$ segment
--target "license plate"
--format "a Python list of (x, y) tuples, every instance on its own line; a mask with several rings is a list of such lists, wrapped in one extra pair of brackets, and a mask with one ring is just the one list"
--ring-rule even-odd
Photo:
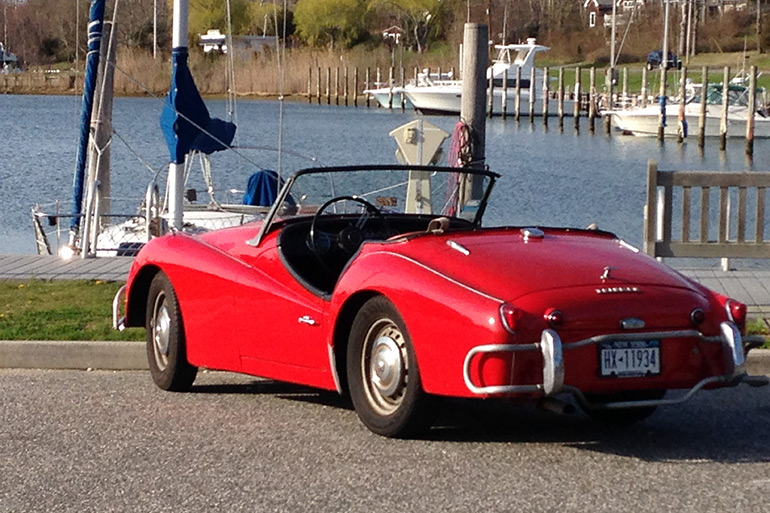
[(644, 341), (622, 341), (604, 342), (599, 345), (600, 375), (604, 377), (642, 377), (660, 374), (660, 340), (646, 340)]

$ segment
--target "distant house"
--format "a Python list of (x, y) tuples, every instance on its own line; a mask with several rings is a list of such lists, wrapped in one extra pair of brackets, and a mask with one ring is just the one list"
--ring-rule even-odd
[[(276, 48), (276, 38), (271, 36), (237, 35), (232, 37), (232, 43), (236, 52), (243, 51), (261, 52), (266, 48)], [(218, 29), (209, 29), (206, 34), (199, 34), (199, 45), (202, 46), (205, 53), (216, 52), (227, 53), (226, 35), (221, 33)]]
[[(588, 24), (589, 28), (602, 27), (611, 27), (612, 23), (613, 0), (582, 0), (584, 9), (588, 16)], [(644, 7), (646, 0), (614, 0), (616, 3), (616, 26), (624, 26), (632, 11), (637, 8)]]
[(16, 55), (6, 50), (2, 42), (0, 42), (0, 72), (7, 73), (12, 69), (16, 67), (18, 62), (18, 59)]

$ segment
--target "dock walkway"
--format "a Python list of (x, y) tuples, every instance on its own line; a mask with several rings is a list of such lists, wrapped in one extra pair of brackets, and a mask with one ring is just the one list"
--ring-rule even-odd
[[(129, 257), (102, 258), (62, 260), (54, 256), (22, 255), (0, 255), (0, 281), (37, 279), (46, 280), (90, 280), (121, 281), (125, 279), (133, 259)], [(755, 316), (770, 316), (770, 270), (735, 270), (726, 272), (715, 268), (678, 268), (679, 271), (711, 289), (745, 303), (749, 308), (749, 312)]]

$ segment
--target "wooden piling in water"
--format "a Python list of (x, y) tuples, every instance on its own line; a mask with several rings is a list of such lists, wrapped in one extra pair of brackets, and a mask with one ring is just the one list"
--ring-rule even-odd
[(698, 144), (700, 148), (704, 148), (705, 144), (706, 122), (706, 116), (707, 104), (706, 104), (708, 77), (708, 67), (703, 65), (702, 72), (702, 81), (703, 87), (701, 92), (701, 96), (699, 120), (699, 131)]
[(679, 100), (678, 118), (677, 143), (683, 143), (688, 134), (688, 128), (685, 113), (686, 87), (687, 73), (687, 68), (683, 67), (680, 75), (679, 94), (680, 102)]
[(518, 121), (520, 120), (521, 94), (521, 68), (517, 66), (516, 71), (515, 98), (514, 96), (515, 120)]
[(549, 67), (543, 67), (543, 89), (542, 87), (543, 94), (543, 103), (542, 110), (543, 122), (544, 126), (548, 126), (548, 106), (550, 94), (549, 81), (549, 74), (550, 72)]
[(507, 117), (507, 106), (508, 84), (508, 68), (504, 68), (503, 72), (502, 83), (502, 99), (501, 112), (502, 118), (504, 121)]
[(623, 67), (622, 90), (623, 102), (627, 104), (629, 96), (628, 87), (628, 67)]
[(720, 150), (723, 151), (726, 149), (726, 143), (728, 127), (727, 121), (728, 111), (729, 74), (730, 70), (729, 66), (725, 66), (723, 72), (722, 107), (720, 129)]
[(531, 69), (530, 77), (529, 90), (530, 97), (529, 98), (529, 117), (530, 123), (534, 123), (534, 115), (536, 100), (535, 74), (535, 70), (534, 65)]
[(334, 76), (335, 80), (334, 95), (335, 101), (335, 105), (339, 105), (340, 93), (340, 68), (336, 66)]
[(331, 105), (331, 68), (327, 66), (326, 81), (326, 101), (327, 105)]
[[(379, 65), (376, 69), (376, 79), (375, 88), (377, 88), (381, 87), (381, 71)], [(382, 106), (378, 100), (377, 103), (377, 108), (379, 108)]]
[(321, 101), (322, 93), (322, 76), (321, 69), (320, 65), (317, 69), (316, 93), (317, 102), (320, 106), (322, 99)]
[(579, 123), (582, 91), (581, 93), (581, 78), (582, 72), (580, 67), (576, 67), (574, 95), (573, 113), (575, 126), (577, 128), (579, 127)]
[[(370, 68), (366, 66), (365, 75), (365, 89), (368, 90), (370, 89)], [(370, 100), (371, 96), (368, 92), (365, 99), (367, 109), (368, 108), (370, 108)]]
[(401, 65), (400, 70), (400, 90), (401, 88), (400, 97), (400, 104), (401, 112), (405, 112), (406, 102), (406, 98), (403, 90), (405, 86), (405, 67)]
[(389, 91), (388, 96), (388, 107), (391, 111), (393, 108), (393, 94), (394, 72), (394, 68), (392, 65), (389, 69), (388, 82), (388, 87)]
[(648, 71), (646, 67), (643, 67), (642, 70), (641, 96), (641, 107), (646, 107), (648, 103)]
[(308, 78), (307, 94), (308, 98), (308, 103), (312, 103), (312, 67), (313, 66), (309, 67)]
[(343, 85), (344, 105), (347, 106), (349, 105), (349, 76), (348, 67), (346, 66), (343, 70)]
[(559, 68), (558, 78), (557, 101), (558, 125), (561, 130), (563, 128), (564, 108), (564, 67)]
[(358, 108), (358, 102), (359, 80), (359, 72), (358, 67), (354, 67), (354, 73), (353, 96), (353, 101), (354, 107)]
[[(615, 69), (612, 62), (611, 65), (606, 71), (604, 75), (605, 79), (605, 100), (607, 109), (612, 109), (614, 104), (614, 73)], [(611, 120), (610, 116), (605, 116), (603, 120), (604, 131), (607, 136), (611, 136)], [(597, 109), (596, 115), (599, 116), (599, 109)]]
[(490, 119), (493, 115), (494, 101), (494, 78), (491, 72), (488, 82), (487, 99), (487, 114)]
[(596, 97), (597, 93), (596, 86), (596, 78), (595, 67), (590, 67), (589, 78), (590, 85), (589, 96), (589, 111), (588, 115), (589, 125), (589, 129), (592, 133), (594, 130), (594, 124), (596, 113)]
[(753, 156), (755, 117), (756, 105), (756, 90), (757, 68), (754, 64), (750, 67), (749, 82), (749, 86), (748, 111), (746, 127), (746, 146), (745, 151), (748, 156)]

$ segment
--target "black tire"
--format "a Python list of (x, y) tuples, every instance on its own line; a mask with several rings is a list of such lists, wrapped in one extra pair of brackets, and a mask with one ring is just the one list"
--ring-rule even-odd
[(150, 372), (154, 383), (161, 389), (172, 391), (188, 391), (195, 379), (198, 369), (188, 363), (186, 355), (186, 345), (183, 321), (177, 298), (172, 286), (166, 275), (160, 272), (153, 279), (149, 289), (146, 314), (146, 332), (147, 342), (146, 347)]
[[(644, 407), (621, 408), (611, 409), (594, 409), (583, 406), (583, 409), (589, 417), (598, 422), (605, 424), (619, 426), (627, 426), (641, 421), (653, 414), (656, 410), (658, 406), (646, 406)], [(586, 397), (591, 403), (607, 404), (615, 402), (650, 400), (656, 400), (661, 399), (665, 396), (666, 390), (640, 390), (611, 394), (587, 394)]]
[[(417, 361), (411, 340), (403, 320), (395, 307), (386, 298), (379, 296), (368, 300), (360, 310), (353, 321), (348, 345), (347, 362), (347, 373), (351, 400), (361, 421), (373, 432), (388, 437), (401, 438), (413, 436), (427, 429), (435, 417), (434, 400), (423, 391)], [(374, 371), (374, 362), (378, 362), (380, 372)]]

